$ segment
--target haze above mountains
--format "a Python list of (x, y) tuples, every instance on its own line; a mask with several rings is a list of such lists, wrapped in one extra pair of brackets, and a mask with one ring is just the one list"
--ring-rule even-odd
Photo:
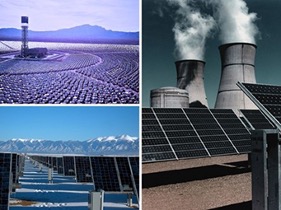
[[(54, 31), (36, 31), (28, 30), (28, 37), (29, 41), (55, 42), (60, 42), (81, 43), (101, 43), (124, 44), (139, 44), (139, 32), (128, 32), (116, 31), (108, 30), (100, 26), (92, 26), (88, 24), (84, 25), (78, 26), (72, 28), (62, 29)], [(13, 41), (21, 41), (21, 35), (22, 30), (14, 28), (0, 28), (0, 40)]]
[(139, 155), (139, 139), (136, 137), (132, 137), (128, 135), (122, 135), (120, 136), (116, 136), (100, 137), (92, 139), (85, 141), (77, 141), (73, 140), (67, 141), (53, 141), (49, 140), (29, 139), (13, 139), (6, 141), (0, 141), (0, 151), (3, 152), (29, 153), (59, 154), (73, 154), (96, 155)]

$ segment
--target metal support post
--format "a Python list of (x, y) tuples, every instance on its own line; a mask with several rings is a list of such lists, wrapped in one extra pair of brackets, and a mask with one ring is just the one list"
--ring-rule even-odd
[(128, 193), (127, 196), (127, 203), (128, 207), (132, 207), (133, 205), (132, 199), (133, 195), (133, 193)]
[(103, 210), (104, 196), (104, 191), (102, 190), (100, 191), (91, 191), (89, 192), (88, 203), (88, 209), (91, 210)]
[(281, 209), (280, 196), (280, 147), (280, 143), (279, 134), (277, 133), (271, 133), (267, 135), (267, 142), (268, 162), (268, 208), (269, 210), (274, 209), (279, 210)]
[(251, 137), (252, 143), (252, 155), (251, 159), (252, 173), (252, 209), (259, 210), (266, 210), (267, 208), (267, 185), (266, 181), (267, 179), (266, 158), (266, 141), (263, 139), (266, 139), (266, 133), (262, 130), (254, 130)]
[(53, 173), (52, 175), (53, 171), (52, 168), (48, 168), (48, 179), (49, 183), (53, 183)]

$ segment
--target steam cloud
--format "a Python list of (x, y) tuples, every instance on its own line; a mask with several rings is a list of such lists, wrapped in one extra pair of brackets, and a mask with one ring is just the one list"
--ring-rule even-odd
[(225, 43), (240, 42), (247, 42), (255, 44), (255, 37), (259, 32), (258, 28), (254, 23), (257, 18), (257, 13), (249, 13), (248, 8), (246, 4), (243, 0), (237, 0), (233, 1), (227, 0), (213, 0), (212, 3), (214, 5), (215, 13), (215, 17), (217, 21), (220, 28), (220, 33), (219, 37), (223, 44)]
[(173, 28), (174, 36), (176, 47), (176, 56), (180, 59), (196, 59), (203, 60), (205, 51), (205, 46), (206, 40), (211, 34), (211, 30), (215, 27), (215, 22), (214, 18), (209, 15), (204, 15), (200, 13), (200, 11), (193, 6), (194, 0), (167, 0), (168, 4), (177, 6), (176, 16), (175, 20), (175, 24)]

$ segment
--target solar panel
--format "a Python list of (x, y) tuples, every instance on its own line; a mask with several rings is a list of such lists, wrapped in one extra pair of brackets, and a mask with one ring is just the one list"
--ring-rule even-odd
[(65, 176), (75, 176), (75, 170), (74, 157), (68, 156), (63, 156), (64, 173)]
[(255, 104), (268, 119), (280, 130), (281, 130), (281, 86), (272, 85), (256, 84), (242, 83), (238, 82), (237, 84), (240, 88)]
[(92, 172), (90, 162), (90, 160), (88, 156), (75, 156), (75, 161), (76, 181), (78, 182), (82, 182), (86, 183), (93, 182), (92, 176)]
[(276, 127), (259, 111), (261, 110), (250, 110), (244, 109), (239, 111), (241, 112), (248, 123), (249, 124), (251, 125), (251, 129), (275, 129)]
[(249, 153), (251, 150), (251, 143), (250, 134), (248, 130), (245, 127), (237, 116), (233, 111), (234, 110), (223, 111), (222, 109), (216, 110), (217, 109), (212, 109), (210, 110), (232, 143), (239, 153)]
[(133, 183), (132, 176), (130, 168), (129, 161), (127, 157), (116, 157), (117, 167), (118, 165), (118, 171), (120, 175), (120, 177), (122, 189), (121, 191), (133, 191)]
[(150, 108), (152, 109), (145, 108), (145, 118), (143, 118), (142, 142), (143, 162), (153, 162), (158, 161), (191, 158), (205, 157), (222, 155), (237, 154), (248, 152), (250, 152), (250, 134), (243, 124), (232, 110), (224, 110), (214, 109), (210, 110), (205, 108)]
[(9, 209), (9, 205), (10, 189), (10, 185), (12, 180), (10, 180), (12, 163), (12, 157), (10, 153), (0, 153), (0, 194), (0, 209)]
[(134, 190), (137, 196), (139, 195), (139, 157), (129, 157), (129, 159), (131, 167), (134, 180), (133, 183), (135, 186), (135, 190)]
[(186, 116), (182, 109), (154, 109), (156, 115), (159, 119), (165, 133), (168, 138), (170, 143), (174, 150), (178, 159), (190, 157), (199, 157), (208, 156), (208, 153), (203, 144), (198, 136), (189, 120)]
[(58, 167), (57, 171), (58, 169), (58, 174), (64, 174), (63, 159), (62, 157), (57, 157), (57, 169)]
[(57, 157), (52, 157), (52, 168), (55, 170), (57, 170)]
[(94, 183), (96, 191), (101, 189), (105, 191), (110, 191), (114, 192), (117, 191), (121, 191), (121, 189), (117, 172), (116, 167), (116, 165), (113, 157), (90, 157), (90, 161), (91, 161)]
[(158, 120), (157, 120), (153, 110), (148, 108), (143, 108), (143, 112), (142, 125), (143, 129), (142, 132), (142, 158), (144, 162), (149, 161), (170, 160), (176, 159), (175, 153), (172, 149), (171, 145), (164, 133), (163, 130), (160, 125)]
[(11, 170), (13, 177), (12, 181), (13, 183), (17, 183), (17, 157), (18, 155), (14, 153), (12, 153), (12, 165)]
[(215, 155), (230, 154), (237, 154), (237, 152), (233, 145), (225, 133), (212, 114), (209, 109), (184, 109), (184, 110), (189, 118), (195, 129), (211, 156)]

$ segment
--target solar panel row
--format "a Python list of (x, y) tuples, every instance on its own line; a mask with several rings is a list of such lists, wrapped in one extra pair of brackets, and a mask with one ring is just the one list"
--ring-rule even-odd
[[(93, 183), (96, 190), (102, 189), (102, 190), (115, 192), (124, 191), (133, 191), (138, 197), (139, 187), (139, 157), (100, 157), (78, 156), (65, 156), (56, 158), (57, 167), (59, 171), (61, 165), (65, 175), (70, 176), (75, 176), (77, 181), (78, 182), (82, 182)], [(40, 162), (48, 167), (50, 166), (49, 157), (37, 156), (31, 156), (31, 158), (35, 160)]]
[(205, 109), (185, 108), (143, 108), (142, 129), (142, 158), (143, 162), (151, 162), (167, 160), (175, 160), (189, 158), (193, 158), (213, 156), (229, 154), (237, 154), (250, 152), (250, 135), (248, 131), (240, 120), (232, 110)]

